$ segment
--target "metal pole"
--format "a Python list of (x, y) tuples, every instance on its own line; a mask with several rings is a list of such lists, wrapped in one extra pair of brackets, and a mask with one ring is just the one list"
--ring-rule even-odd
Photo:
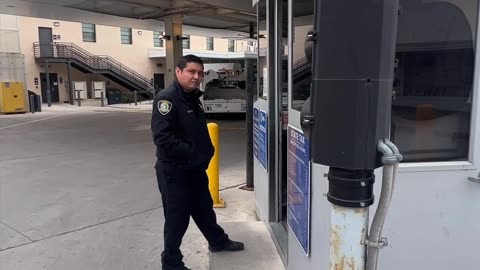
[(219, 128), (218, 124), (214, 123), (208, 123), (207, 125), (210, 136), (215, 149), (215, 153), (210, 162), (209, 166), (207, 170), (207, 174), (209, 179), (209, 188), (210, 192), (213, 202), (213, 208), (225, 208), (225, 201), (220, 197), (219, 188), (219, 149), (220, 145), (219, 138)]
[(239, 188), (244, 190), (253, 191), (254, 189), (254, 181), (253, 168), (254, 164), (253, 159), (253, 114), (254, 92), (254, 68), (252, 59), (245, 59), (245, 68), (247, 73), (246, 84), (246, 134), (247, 140), (246, 145), (247, 149), (246, 154), (246, 185)]
[(104, 99), (104, 93), (105, 92), (101, 91), (101, 107), (104, 107), (105, 106)]
[(81, 100), (80, 91), (83, 91), (81, 90), (76, 90), (78, 101), (78, 105), (80, 108), (81, 104)]
[(374, 200), (373, 191), (373, 186), (375, 178), (373, 170), (352, 170), (330, 167), (328, 174), (329, 188), (327, 195), (328, 201), (332, 204), (331, 215), (330, 248), (330, 270), (344, 269), (345, 270), (365, 270), (366, 258), (366, 247), (364, 243), (368, 230), (368, 207), (373, 204)]
[(365, 269), (365, 263), (366, 247), (362, 242), (366, 236), (368, 225), (368, 208), (350, 208), (332, 205), (331, 216), (330, 252), (330, 270), (344, 269), (359, 270)]
[(136, 107), (137, 105), (138, 97), (137, 96), (137, 92), (135, 89), (134, 94), (134, 101)]
[(46, 83), (47, 99), (48, 107), (51, 107), (52, 104), (51, 99), (51, 90), (49, 74), (48, 65), (48, 61), (45, 61), (45, 69)]
[(70, 104), (73, 105), (74, 105), (74, 93), (73, 84), (71, 78), (71, 63), (69, 59), (67, 64), (68, 74), (68, 86), (70, 94)]
[(29, 95), (29, 103), (30, 111), (31, 113), (35, 113), (35, 96), (31, 95)]

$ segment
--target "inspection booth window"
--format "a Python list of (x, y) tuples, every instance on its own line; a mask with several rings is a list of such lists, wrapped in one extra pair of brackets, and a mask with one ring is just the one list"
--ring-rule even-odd
[[(398, 23), (392, 102), (391, 137), (404, 156), (404, 162), (468, 161), (472, 106), (475, 46), (476, 41), (478, 0), (472, 1), (451, 2), (434, 0), (426, 2), (411, 0), (400, 0), (401, 12)], [(310, 95), (311, 65), (305, 54), (305, 39), (307, 32), (313, 28), (313, 17), (300, 16), (309, 8), (313, 11), (313, 0), (308, 8), (299, 4), (293, 6), (293, 12), (299, 15), (298, 19), (294, 19), (294, 30), (291, 108), (300, 111), (305, 101)]]
[(154, 31), (153, 34), (153, 41), (154, 47), (164, 47), (164, 41), (162, 37), (162, 33), (158, 31)]
[(212, 37), (206, 37), (206, 49), (209, 50), (214, 50), (214, 38)]
[(391, 137), (403, 154), (405, 162), (462, 161), (468, 160), (474, 75), (475, 37), (477, 22), (478, 1), (423, 1), (400, 0), (402, 11), (398, 21), (397, 46), (395, 57), (395, 71), (394, 76)]
[(132, 29), (130, 28), (122, 27), (121, 30), (121, 43), (124, 44), (132, 44)]
[(311, 89), (310, 88), (312, 77), (312, 72), (311, 59), (308, 59), (305, 51), (306, 43), (305, 39), (308, 32), (313, 29), (314, 19), (313, 13), (314, 7), (314, 0), (302, 0), (298, 3), (293, 5), (292, 10), (293, 43), (291, 60), (292, 62), (292, 69), (291, 82), (292, 86), (291, 99), (291, 105), (292, 109), (300, 111), (304, 103), (310, 96)]
[(190, 49), (190, 35), (186, 34), (184, 35), (183, 36), (182, 45), (183, 49)]
[(235, 41), (233, 40), (228, 40), (228, 52), (235, 52)]
[(82, 38), (84, 42), (96, 42), (96, 29), (95, 24), (87, 23), (82, 23)]

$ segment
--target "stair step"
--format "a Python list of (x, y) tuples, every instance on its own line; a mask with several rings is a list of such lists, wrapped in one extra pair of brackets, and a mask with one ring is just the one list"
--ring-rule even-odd
[(210, 252), (210, 270), (254, 270), (258, 269), (279, 270), (285, 270), (285, 267), (279, 255), (268, 230), (264, 222), (260, 221), (255, 222), (235, 222), (221, 223), (221, 225), (232, 240), (240, 241), (245, 243), (245, 250), (237, 252), (218, 252), (214, 253)]

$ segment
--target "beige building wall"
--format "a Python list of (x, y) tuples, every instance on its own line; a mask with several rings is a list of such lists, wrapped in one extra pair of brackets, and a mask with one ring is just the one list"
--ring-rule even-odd
[(197, 36), (190, 36), (190, 49), (193, 50), (206, 50), (206, 39), (205, 37)]
[[(20, 42), (20, 50), (25, 56), (27, 89), (34, 91), (41, 95), (40, 74), (45, 72), (44, 64), (35, 62), (33, 44), (39, 41), (39, 27), (52, 28), (52, 34), (60, 37), (52, 42), (74, 43), (94, 55), (107, 55), (115, 59), (149, 79), (153, 79), (153, 73), (164, 73), (165, 58), (149, 58), (149, 49), (165, 49), (154, 47), (154, 31), (139, 29), (132, 29), (132, 44), (121, 44), (121, 28), (112, 26), (96, 25), (96, 42), (84, 42), (82, 35), (82, 24), (77, 22), (18, 16), (10, 16), (15, 18), (19, 29), (16, 33)], [(49, 72), (58, 74), (58, 81), (60, 102), (69, 102), (67, 64), (49, 63)], [(126, 93), (130, 92), (117, 84), (100, 75), (85, 74), (73, 68), (71, 68), (72, 81), (87, 81), (87, 85), (90, 91), (92, 81), (102, 80), (107, 82), (107, 89), (119, 89)], [(206, 51), (206, 37), (190, 35), (190, 50)], [(228, 39), (214, 38), (214, 52), (228, 52)], [(248, 51), (248, 42), (243, 40), (235, 40), (235, 52)], [(12, 45), (0, 44), (0, 46), (12, 47)]]
[(19, 36), (19, 32), (17, 20), (17, 16), (2, 14), (0, 14), (0, 52), (7, 53), (20, 53)]
[[(40, 74), (45, 72), (45, 65), (36, 63), (34, 56), (33, 43), (39, 41), (38, 27), (43, 27), (52, 28), (52, 35), (60, 35), (60, 39), (54, 40), (54, 42), (62, 42), (73, 43), (95, 55), (106, 55), (110, 56), (149, 79), (153, 79), (153, 73), (163, 73), (164, 59), (156, 59), (152, 60), (148, 58), (148, 49), (154, 47), (153, 42), (153, 31), (149, 31), (137, 29), (132, 29), (132, 44), (121, 44), (121, 31), (119, 27), (96, 25), (96, 42), (84, 42), (82, 35), (82, 23), (18, 16), (18, 24), (21, 50), (25, 57), (27, 88), (41, 95)], [(59, 83), (59, 90), (60, 102), (69, 102), (69, 94), (67, 85), (68, 77), (67, 68), (66, 64), (60, 64), (50, 63), (49, 73), (58, 73)], [(115, 88), (123, 91), (127, 90), (121, 86), (100, 75), (85, 74), (73, 68), (71, 69), (72, 81), (87, 81), (87, 85), (90, 90), (91, 81), (100, 80), (106, 81), (108, 85), (106, 89)], [(34, 84), (37, 77), (38, 85)], [(54, 22), (60, 24), (55, 27)], [(62, 78), (63, 83), (60, 83), (60, 78)]]

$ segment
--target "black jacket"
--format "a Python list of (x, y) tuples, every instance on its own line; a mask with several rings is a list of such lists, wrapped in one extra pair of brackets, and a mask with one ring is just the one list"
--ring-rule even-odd
[(206, 170), (214, 153), (214, 149), (208, 131), (202, 105), (199, 98), (203, 93), (198, 90), (192, 93), (185, 92), (176, 79), (173, 84), (158, 93), (154, 100), (151, 123), (151, 127), (154, 142), (157, 147), (156, 154), (158, 162), (164, 162), (172, 164), (182, 169), (193, 170)]

